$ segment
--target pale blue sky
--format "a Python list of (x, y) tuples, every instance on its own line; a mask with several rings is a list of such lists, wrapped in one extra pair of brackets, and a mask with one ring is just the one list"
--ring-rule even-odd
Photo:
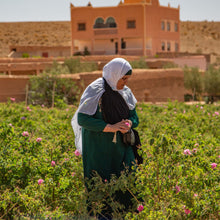
[[(74, 6), (85, 6), (88, 4), (89, 0), (0, 0), (0, 22), (8, 22), (31, 21), (70, 21), (70, 3), (74, 4)], [(180, 20), (183, 21), (205, 21), (203, 20), (212, 21), (220, 21), (220, 0), (160, 0), (160, 4), (167, 6), (169, 2), (172, 7), (178, 7), (180, 4)], [(90, 1), (94, 7), (111, 6), (116, 6), (121, 0), (90, 0)]]

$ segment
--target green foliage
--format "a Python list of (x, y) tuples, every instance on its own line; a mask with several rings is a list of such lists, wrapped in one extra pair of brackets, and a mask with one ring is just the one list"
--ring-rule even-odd
[(79, 58), (75, 59), (77, 58), (69, 58), (71, 59), (66, 59), (64, 62), (64, 67), (65, 65), (68, 69), (70, 73), (74, 73), (87, 72), (91, 72), (97, 70), (98, 66), (97, 68), (97, 65), (93, 62), (88, 63), (90, 62), (81, 63)]
[(22, 56), (22, 58), (29, 58), (31, 56), (27, 53), (23, 53)]
[(184, 67), (184, 84), (185, 88), (191, 90), (193, 94), (194, 99), (195, 101), (195, 97), (199, 95), (203, 92), (203, 84), (202, 77), (201, 73), (200, 73), (198, 68), (196, 67), (188, 68), (190, 67)]
[(69, 80), (70, 79), (60, 77), (61, 74), (65, 74), (69, 73), (69, 72), (68, 68), (59, 64), (55, 62), (54, 61), (52, 68), (46, 70), (39, 76), (33, 76), (30, 80), (30, 90), (28, 100), (29, 104), (34, 104), (34, 105), (38, 104), (43, 105), (50, 107), (53, 105), (57, 107), (65, 107), (67, 103), (68, 104), (72, 104), (77, 101), (78, 97), (78, 95), (80, 91), (73, 81)]
[[(0, 104), (0, 202), (0, 219), (32, 218), (41, 219), (89, 219), (86, 208), (86, 201), (89, 197), (93, 213), (100, 213), (105, 206), (106, 202), (113, 208), (115, 219), (186, 219), (219, 219), (220, 207), (219, 202), (220, 162), (220, 105), (187, 105), (183, 103), (171, 102), (160, 106), (141, 103), (136, 107), (140, 122), (138, 129), (143, 147), (139, 150), (144, 159), (144, 163), (136, 168), (136, 175), (123, 174), (118, 180), (115, 176), (108, 183), (102, 180), (96, 174), (92, 180), (95, 185), (89, 193), (85, 189), (83, 174), (82, 156), (75, 156), (74, 136), (70, 122), (77, 108), (73, 106), (61, 109), (54, 108), (50, 109), (43, 107), (31, 105), (27, 107), (22, 103), (18, 104), (10, 101)], [(121, 212), (122, 207), (115, 200), (113, 194), (119, 190), (132, 192), (135, 207), (127, 212)], [(135, 211), (140, 204), (143, 205), (143, 211), (139, 212)], [(39, 179), (43, 180), (43, 184), (38, 184)], [(213, 163), (217, 164), (216, 168), (212, 168)], [(50, 164), (54, 161), (55, 165)]]
[(144, 57), (142, 57), (138, 60), (130, 61), (130, 65), (131, 65), (133, 69), (148, 69), (148, 67), (146, 61)]
[(209, 95), (215, 96), (216, 95), (220, 95), (220, 68), (218, 69), (216, 69), (212, 66), (210, 66), (208, 70), (205, 72), (204, 79), (204, 91)]

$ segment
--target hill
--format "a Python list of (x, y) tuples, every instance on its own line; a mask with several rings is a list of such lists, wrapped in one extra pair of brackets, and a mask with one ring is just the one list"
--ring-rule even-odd
[[(10, 45), (38, 45), (51, 46), (55, 45), (70, 46), (71, 44), (71, 32), (70, 21), (58, 21), (56, 22), (24, 22), (4, 23), (0, 23), (0, 57), (4, 57), (8, 55)], [(181, 43), (180, 50), (181, 52), (206, 53), (210, 53), (216, 57), (220, 57), (220, 22), (206, 22), (208, 21), (196, 22), (185, 21), (180, 23), (180, 39)]]

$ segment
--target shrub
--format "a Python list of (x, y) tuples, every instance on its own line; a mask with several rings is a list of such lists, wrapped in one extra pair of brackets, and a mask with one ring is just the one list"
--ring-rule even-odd
[(59, 74), (65, 74), (69, 73), (69, 72), (68, 68), (64, 66), (64, 67), (59, 64), (55, 62), (52, 67), (52, 68), (46, 70), (39, 76), (33, 76), (30, 80), (30, 89), (28, 99), (28, 103), (34, 105), (38, 104), (42, 105), (42, 104), (48, 107), (54, 106), (61, 107), (65, 107), (67, 103), (68, 104), (72, 104), (78, 100), (78, 96), (80, 92), (80, 91), (73, 81), (70, 80), (65, 78), (61, 78)]
[(70, 73), (75, 73), (86, 72), (90, 72), (94, 71), (98, 69), (97, 65), (93, 62), (89, 63), (89, 62), (82, 63), (79, 58), (75, 59), (77, 58), (69, 58), (71, 59), (66, 59), (64, 62), (64, 66), (66, 66), (69, 70)]
[[(143, 164), (136, 168), (136, 176), (123, 174), (119, 179), (114, 177), (108, 182), (104, 182), (96, 175), (92, 181), (96, 183), (90, 194), (85, 190), (83, 174), (82, 156), (75, 156), (74, 136), (70, 122), (72, 117), (76, 110), (75, 106), (69, 106), (65, 109), (49, 108), (38, 106), (26, 106), (22, 103), (15, 103), (10, 101), (6, 103), (0, 103), (0, 190), (0, 219), (89, 219), (86, 208), (86, 199), (90, 199), (93, 212), (100, 213), (104, 207), (106, 200), (114, 209), (114, 218), (119, 219), (216, 219), (220, 219), (219, 192), (220, 170), (219, 162), (220, 158), (220, 115), (220, 105), (185, 105), (184, 103), (172, 102), (162, 105), (154, 105), (139, 103), (136, 109), (139, 116), (140, 124), (138, 128), (142, 144), (140, 151), (144, 159)], [(137, 206), (127, 212), (120, 212), (120, 206), (112, 196), (118, 189), (130, 191)]]
[(215, 69), (213, 66), (209, 66), (208, 70), (205, 72), (204, 79), (204, 91), (210, 96), (215, 96), (220, 95), (220, 67), (219, 69)]
[(148, 67), (145, 59), (143, 58), (145, 57), (141, 57), (139, 60), (131, 61), (130, 62), (131, 65), (133, 69), (148, 69)]
[(30, 57), (28, 53), (23, 53), (22, 56), (22, 58), (29, 58)]
[(183, 70), (184, 72), (184, 84), (185, 88), (191, 90), (193, 95), (193, 99), (196, 100), (195, 97), (199, 95), (203, 92), (203, 85), (202, 76), (197, 67), (194, 67), (190, 68), (186, 66)]

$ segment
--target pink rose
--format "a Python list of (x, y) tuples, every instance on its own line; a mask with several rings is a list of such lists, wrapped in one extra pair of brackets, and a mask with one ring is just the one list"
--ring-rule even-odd
[(177, 185), (175, 186), (176, 192), (177, 193), (179, 193), (181, 191), (179, 186)]
[(30, 134), (26, 131), (25, 130), (22, 134), (23, 136), (28, 137), (29, 135)]
[(197, 148), (195, 148), (191, 151), (194, 153), (197, 153)]
[(9, 99), (13, 102), (15, 102), (16, 99), (12, 97)]
[(137, 209), (139, 212), (143, 211), (143, 207), (144, 209), (143, 205), (139, 205)]
[(40, 185), (45, 181), (43, 179), (39, 179), (38, 182), (39, 186)]
[(75, 176), (75, 172), (73, 172), (72, 175), (73, 178)]
[(216, 114), (218, 117), (219, 113), (220, 112), (215, 112), (215, 116)]
[(184, 154), (187, 155), (191, 155), (191, 153), (189, 149), (185, 149), (187, 150), (184, 150)]
[(42, 140), (42, 138), (38, 138), (37, 137), (36, 142), (41, 142)]
[(187, 215), (191, 213), (192, 212), (188, 209), (184, 209), (185, 213), (186, 215), (187, 213)]
[(212, 169), (215, 169), (217, 167), (217, 163), (212, 163), (211, 166)]
[(76, 149), (74, 153), (75, 153), (76, 156), (80, 156), (80, 152)]
[(27, 108), (28, 111), (32, 111), (30, 107), (28, 105)]
[(55, 167), (54, 166), (56, 165), (55, 161), (51, 161), (51, 166)]
[(127, 125), (129, 128), (130, 124), (127, 122), (124, 124)]

